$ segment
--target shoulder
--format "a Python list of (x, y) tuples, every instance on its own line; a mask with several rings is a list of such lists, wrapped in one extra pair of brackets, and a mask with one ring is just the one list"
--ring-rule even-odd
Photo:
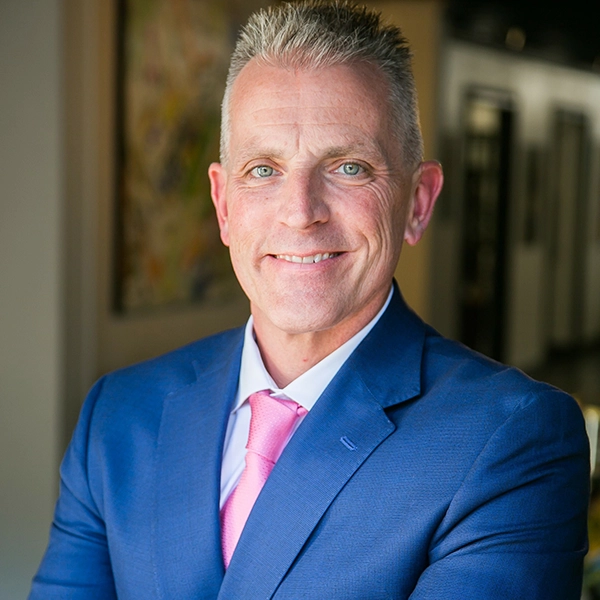
[(132, 422), (147, 421), (156, 422), (160, 417), (165, 399), (196, 382), (200, 376), (210, 376), (211, 372), (223, 369), (224, 365), (236, 365), (240, 359), (243, 337), (243, 327), (220, 333), (194, 342), (157, 357), (108, 373), (99, 379), (89, 392), (81, 412), (80, 421), (100, 425), (109, 423), (118, 428), (119, 423), (130, 426)]
[[(171, 399), (194, 389), (199, 378), (211, 377), (212, 371), (233, 371), (239, 362), (243, 337), (243, 328), (229, 331), (200, 340), (157, 357), (109, 373), (100, 378), (91, 389), (83, 404), (76, 427), (62, 464), (61, 473), (65, 480), (81, 482), (85, 491), (89, 483), (95, 503), (102, 504), (104, 481), (115, 473), (120, 473), (121, 465), (135, 462), (139, 468), (128, 473), (129, 478), (144, 480), (152, 463), (148, 460), (156, 447), (164, 411)], [(197, 395), (198, 402), (203, 401), (202, 396)]]
[(449, 391), (485, 394), (489, 399), (496, 396), (521, 397), (531, 394), (552, 394), (556, 393), (569, 397), (567, 394), (550, 385), (533, 379), (516, 367), (501, 363), (479, 353), (454, 340), (443, 337), (429, 326), (426, 330), (422, 362), (423, 380), (427, 386), (442, 385)]
[(104, 377), (104, 390), (133, 386), (141, 392), (169, 393), (180, 387), (193, 383), (201, 372), (209, 372), (220, 367), (223, 361), (240, 351), (243, 339), (243, 328), (238, 328), (216, 334), (196, 341), (154, 358), (128, 366), (110, 373)]
[(404, 302), (398, 293), (379, 323), (364, 341), (356, 355), (352, 366), (358, 369), (368, 388), (384, 407), (403, 404), (405, 399), (411, 399), (410, 410), (427, 414), (452, 417), (454, 422), (461, 423), (461, 417), (484, 423), (500, 423), (511, 414), (530, 403), (542, 402), (550, 410), (555, 406), (581, 412), (573, 399), (567, 394), (547, 384), (534, 380), (517, 368), (500, 363), (472, 350), (459, 342), (446, 338), (421, 320)]
[(562, 437), (566, 430), (579, 432), (579, 437), (583, 439), (584, 423), (581, 409), (572, 396), (548, 384), (533, 379), (519, 369), (490, 359), (457, 342), (443, 337), (433, 330), (428, 328), (425, 339), (422, 363), (422, 397), (424, 404), (440, 415), (456, 421), (466, 431), (485, 430), (488, 435), (506, 423), (512, 423), (512, 428), (521, 429), (520, 423), (543, 438), (547, 435)]

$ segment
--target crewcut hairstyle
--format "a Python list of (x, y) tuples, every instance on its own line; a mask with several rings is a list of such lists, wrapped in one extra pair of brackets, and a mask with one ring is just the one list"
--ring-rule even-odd
[(358, 6), (347, 0), (301, 0), (297, 2), (286, 2), (255, 12), (241, 31), (231, 59), (222, 108), (221, 147), (221, 162), (225, 165), (228, 160), (230, 132), (230, 97), (233, 84), (244, 66), (253, 59), (272, 66), (293, 69), (315, 69), (353, 63), (366, 63), (379, 69), (389, 87), (390, 125), (397, 137), (405, 166), (412, 169), (421, 162), (423, 155), (423, 143), (419, 123), (416, 91), (412, 69), (412, 54), (399, 28), (382, 22), (380, 14), (363, 6)]

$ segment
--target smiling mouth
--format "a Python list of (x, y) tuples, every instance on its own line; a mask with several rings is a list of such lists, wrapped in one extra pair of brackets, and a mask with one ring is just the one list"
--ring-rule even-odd
[(316, 263), (339, 256), (340, 253), (322, 253), (314, 255), (306, 256), (287, 255), (281, 254), (275, 255), (275, 258), (289, 262), (301, 264), (312, 264)]

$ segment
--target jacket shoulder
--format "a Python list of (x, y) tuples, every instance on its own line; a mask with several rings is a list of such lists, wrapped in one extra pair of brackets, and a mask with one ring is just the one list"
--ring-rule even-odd
[(540, 403), (540, 410), (562, 413), (565, 409), (577, 413), (581, 412), (575, 400), (567, 393), (549, 384), (535, 380), (518, 368), (495, 361), (471, 349), (456, 341), (447, 339), (430, 328), (426, 334), (423, 357), (423, 368), (424, 396), (431, 394), (444, 397), (446, 404), (451, 407), (466, 405), (475, 410), (477, 406), (490, 417), (493, 413), (501, 418), (521, 409), (532, 403)]
[(147, 393), (151, 391), (164, 394), (194, 382), (200, 373), (207, 373), (221, 367), (224, 361), (233, 358), (236, 354), (241, 352), (241, 346), (243, 338), (243, 328), (236, 328), (201, 339), (156, 357), (114, 371), (105, 376), (104, 388), (133, 385)]
[(79, 421), (87, 422), (90, 426), (102, 424), (103, 428), (110, 425), (118, 428), (134, 422), (142, 423), (146, 422), (155, 424), (160, 418), (165, 400), (172, 394), (195, 383), (200, 376), (209, 376), (213, 371), (233, 369), (240, 361), (243, 336), (243, 327), (226, 331), (191, 343), (159, 356), (111, 372), (101, 377), (91, 389), (84, 403)]

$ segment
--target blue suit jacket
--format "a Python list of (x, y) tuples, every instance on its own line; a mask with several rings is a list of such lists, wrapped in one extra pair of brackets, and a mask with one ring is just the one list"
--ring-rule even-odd
[(377, 599), (446, 600), (493, 599), (579, 600), (585, 543), (590, 455), (581, 412), (571, 397), (441, 337), (412, 314), (396, 291), (389, 309), (332, 381), (285, 449), (257, 501), (226, 574), (221, 557), (219, 514), (219, 485), (224, 432), (237, 384), (243, 335), (240, 329), (205, 339), (166, 355), (103, 377), (90, 392), (61, 469), (62, 483), (48, 549), (32, 586), (31, 599), (132, 600)]

